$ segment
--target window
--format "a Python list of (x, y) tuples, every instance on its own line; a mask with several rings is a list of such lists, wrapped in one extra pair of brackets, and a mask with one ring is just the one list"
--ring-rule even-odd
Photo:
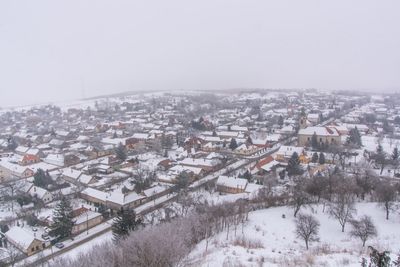
[(307, 140), (310, 141), (310, 137), (308, 137)]
[(34, 251), (34, 247), (32, 247), (31, 249), (32, 253)]

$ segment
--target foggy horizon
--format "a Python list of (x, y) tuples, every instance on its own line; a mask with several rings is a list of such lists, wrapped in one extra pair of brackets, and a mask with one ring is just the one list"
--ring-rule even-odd
[(0, 107), (19, 106), (41, 103), (66, 101), (131, 91), (156, 90), (216, 90), (234, 88), (250, 89), (255, 88), (312, 88), (334, 90), (360, 90), (382, 92), (400, 92), (400, 51), (400, 18), (397, 13), (400, 7), (400, 1), (379, 2), (358, 0), (350, 2), (342, 0), (323, 4), (317, 1), (203, 1), (194, 3), (185, 1), (156, 1), (148, 2), (124, 1), (110, 2), (102, 1), (1, 1), (0, 6), (0, 89), (2, 93)]

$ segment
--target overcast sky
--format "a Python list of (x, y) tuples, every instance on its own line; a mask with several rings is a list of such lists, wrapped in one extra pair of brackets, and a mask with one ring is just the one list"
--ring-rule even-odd
[(280, 88), (371, 89), (400, 91), (400, 0), (336, 0), (332, 1), (310, 0), (275, 0), (201, 0), (197, 1), (183, 0), (136, 1), (108, 0), (34, 0), (0, 0), (0, 106), (19, 105), (43, 102), (75, 99), (97, 95), (132, 90), (169, 89)]

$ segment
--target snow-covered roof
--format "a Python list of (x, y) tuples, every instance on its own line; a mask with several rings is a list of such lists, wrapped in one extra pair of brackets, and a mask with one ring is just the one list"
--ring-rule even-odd
[(16, 174), (21, 175), (28, 169), (31, 169), (25, 166), (22, 166), (5, 161), (0, 161), (0, 166), (11, 171), (11, 172)]
[(34, 186), (30, 188), (29, 193), (33, 196), (35, 196), (40, 199), (44, 199), (43, 198), (47, 193), (51, 194), (50, 192), (45, 189), (40, 187)]
[(93, 178), (92, 176), (84, 174), (83, 174), (79, 177), (79, 181), (84, 184), (86, 184), (90, 183), (90, 182)]
[(61, 170), (63, 171), (62, 172), (64, 176), (71, 178), (75, 180), (77, 180), (82, 174), (82, 172), (81, 171), (70, 168), (65, 168)]
[(181, 173), (182, 172), (186, 171), (187, 172), (191, 172), (197, 175), (201, 173), (202, 169), (201, 168), (193, 167), (182, 165), (177, 165), (169, 169), (169, 172), (174, 173), (177, 175)]
[(44, 161), (50, 164), (53, 164), (61, 167), (64, 166), (64, 155), (60, 154), (48, 154)]
[(243, 178), (239, 178), (224, 176), (220, 176), (217, 181), (217, 185), (222, 186), (234, 188), (245, 189), (247, 185), (248, 181), (247, 180)]
[(91, 219), (96, 218), (100, 216), (103, 216), (99, 213), (94, 211), (89, 210), (85, 212), (74, 218), (75, 223), (76, 225), (79, 224), (86, 222)]
[(134, 133), (132, 136), (132, 138), (139, 139), (148, 139), (149, 137), (150, 136), (146, 133)]
[(168, 189), (165, 188), (165, 187), (157, 185), (157, 186), (152, 187), (143, 191), (143, 192), (146, 197), (150, 197), (154, 195), (158, 194)]
[(325, 127), (321, 127), (315, 126), (317, 127), (309, 127), (302, 129), (299, 130), (299, 135), (313, 135), (314, 133), (318, 136), (339, 136), (339, 134), (336, 129)]
[(16, 226), (15, 226), (8, 229), (10, 230), (5, 233), (5, 236), (10, 240), (11, 240), (24, 250), (27, 250), (32, 243), (35, 239), (42, 241), (41, 239), (37, 238), (29, 231), (23, 228)]
[(294, 152), (295, 152), (299, 155), (303, 153), (303, 147), (287, 146), (281, 146), (276, 154), (279, 155), (283, 155), (285, 157), (291, 157)]
[(218, 160), (213, 159), (197, 158), (186, 158), (181, 161), (178, 163), (182, 165), (199, 166), (205, 166), (212, 167), (217, 165), (221, 162)]

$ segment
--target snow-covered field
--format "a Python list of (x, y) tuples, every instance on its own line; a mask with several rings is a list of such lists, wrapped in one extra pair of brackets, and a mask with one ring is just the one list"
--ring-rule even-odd
[[(312, 243), (308, 252), (303, 241), (295, 237), (295, 228), (293, 212), (289, 207), (279, 207), (256, 211), (249, 214), (249, 220), (242, 231), (240, 225), (235, 238), (232, 227), (227, 241), (225, 232), (221, 233), (214, 237), (209, 242), (207, 254), (205, 251), (206, 241), (201, 242), (187, 258), (190, 266), (360, 266), (361, 257), (367, 257), (367, 249), (362, 248), (362, 241), (349, 237), (351, 227), (348, 223), (343, 234), (338, 222), (323, 211), (323, 205), (301, 210), (305, 213), (313, 213), (321, 224), (319, 233), (320, 241)], [(388, 250), (392, 253), (392, 260), (400, 250), (400, 214), (393, 214), (387, 222), (383, 209), (375, 203), (361, 203), (356, 205), (357, 209), (357, 216), (370, 215), (378, 230), (378, 237), (367, 241), (366, 246), (371, 245), (381, 251)], [(238, 244), (242, 238), (250, 243), (252, 248)], [(282, 214), (286, 214), (286, 218), (282, 218)]]
[(365, 149), (369, 151), (376, 151), (379, 142), (381, 144), (384, 152), (390, 155), (394, 151), (392, 150), (396, 147), (400, 148), (400, 140), (396, 139), (389, 138), (387, 137), (380, 139), (374, 136), (362, 136), (361, 138), (363, 146), (363, 149)]

